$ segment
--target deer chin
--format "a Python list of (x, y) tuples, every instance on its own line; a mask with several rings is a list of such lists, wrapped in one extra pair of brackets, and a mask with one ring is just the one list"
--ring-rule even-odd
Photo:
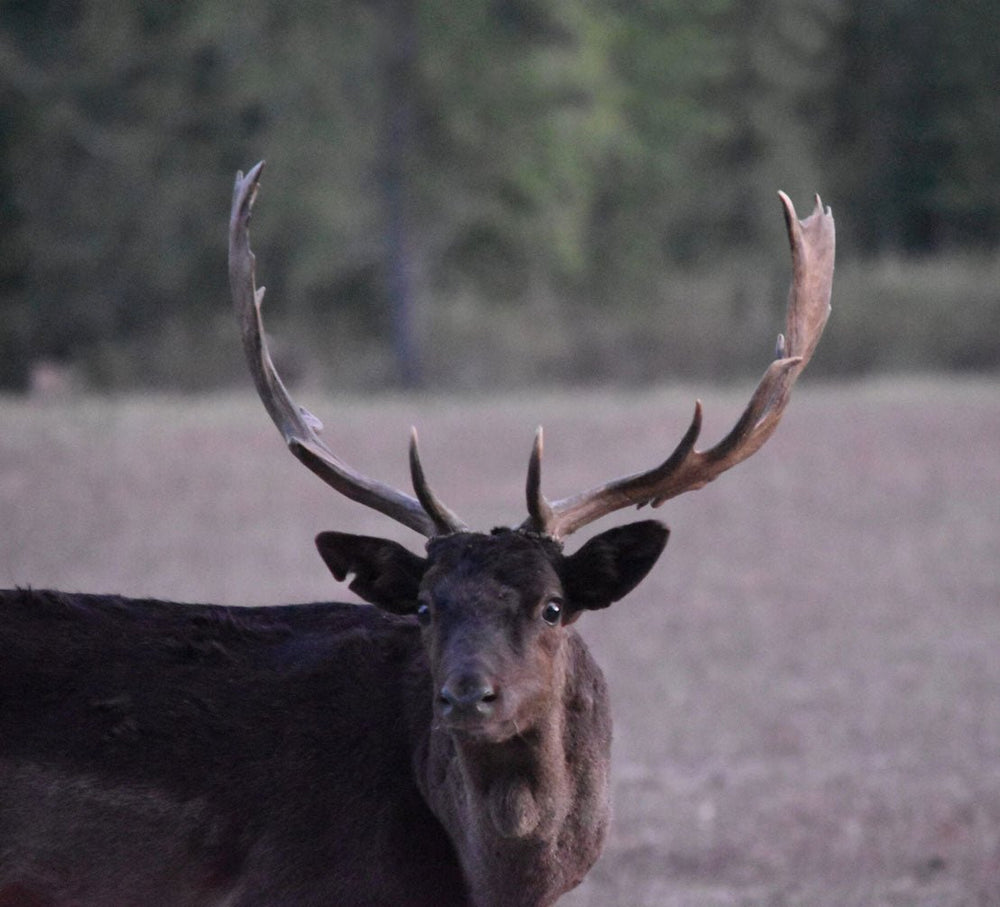
[(509, 717), (487, 716), (441, 718), (437, 723), (437, 727), (460, 742), (476, 745), (495, 745), (507, 742), (520, 735), (520, 730), (517, 722)]

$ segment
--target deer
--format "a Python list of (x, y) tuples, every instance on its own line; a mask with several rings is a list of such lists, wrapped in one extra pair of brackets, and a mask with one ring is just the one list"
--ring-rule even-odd
[(812, 356), (830, 312), (835, 240), (832, 212), (816, 197), (813, 214), (800, 221), (788, 196), (780, 193), (793, 261), (786, 324), (771, 362), (734, 427), (714, 447), (695, 449), (703, 419), (700, 401), (680, 442), (660, 465), (552, 502), (541, 492), (542, 432), (536, 433), (526, 473), (527, 518), (515, 526), (475, 532), (441, 501), (428, 484), (413, 431), (408, 451), (414, 496), (363, 475), (340, 459), (320, 437), (321, 423), (293, 401), (273, 365), (264, 330), (248, 227), (264, 162), (236, 176), (229, 229), (229, 279), (246, 357), (260, 399), (294, 456), (340, 494), (413, 530), (427, 540), (421, 555), (394, 541), (327, 530), (316, 537), (318, 551), (330, 571), (366, 602), (244, 607), (194, 604), (18, 588), (0, 594), (0, 907), (546, 907), (581, 882), (601, 852), (609, 827), (611, 715), (606, 681), (575, 625), (583, 613), (606, 608), (628, 595), (650, 571), (668, 542), (665, 525), (649, 519), (605, 529), (568, 554), (563, 545), (572, 533), (622, 508), (660, 505), (679, 494), (701, 488), (760, 449), (778, 426), (796, 379)]

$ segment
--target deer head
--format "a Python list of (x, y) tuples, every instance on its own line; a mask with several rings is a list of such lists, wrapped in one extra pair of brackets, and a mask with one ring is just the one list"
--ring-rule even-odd
[(351, 588), (365, 600), (391, 613), (413, 615), (420, 624), (431, 696), (431, 733), (415, 767), (422, 793), (454, 843), (475, 903), (484, 905), (549, 904), (580, 880), (599, 853), (606, 827), (610, 720), (603, 677), (571, 625), (583, 611), (604, 608), (626, 595), (647, 574), (665, 546), (668, 531), (656, 521), (641, 521), (600, 533), (571, 555), (563, 554), (563, 540), (583, 526), (626, 506), (660, 506), (668, 499), (705, 485), (758, 450), (777, 428), (794, 383), (812, 355), (829, 314), (834, 255), (834, 221), (817, 196), (814, 213), (800, 222), (788, 197), (781, 193), (792, 254), (793, 273), (785, 332), (778, 337), (777, 353), (732, 431), (707, 451), (695, 449), (703, 419), (700, 402), (681, 442), (659, 466), (550, 503), (541, 490), (542, 433), (539, 428), (528, 464), (526, 490), (527, 517), (517, 526), (487, 534), (474, 532), (430, 490), (419, 455), (415, 430), (408, 449), (414, 497), (366, 476), (341, 461), (320, 439), (320, 421), (292, 401), (269, 356), (260, 315), (264, 289), (256, 287), (247, 228), (263, 165), (259, 163), (245, 176), (237, 174), (230, 223), (230, 281), (247, 359), (260, 397), (294, 455), (339, 492), (427, 536), (426, 556), (418, 556), (395, 542), (328, 531), (316, 537), (320, 553), (337, 580), (353, 576)]
[(535, 533), (500, 529), (489, 535), (462, 531), (434, 537), (427, 543), (427, 557), (420, 557), (395, 542), (334, 532), (320, 533), (316, 543), (324, 560), (338, 581), (354, 575), (350, 588), (365, 600), (393, 613), (415, 615), (421, 625), (434, 689), (438, 691), (434, 705), (439, 727), (498, 743), (539, 725), (564, 687), (557, 673), (565, 659), (558, 657), (566, 643), (563, 631), (585, 611), (605, 608), (631, 591), (649, 571), (665, 546), (668, 531), (656, 521), (643, 521), (609, 530), (591, 540), (573, 555), (565, 556), (558, 542)]
[[(793, 384), (812, 356), (829, 314), (835, 239), (832, 215), (817, 198), (814, 212), (804, 221), (798, 220), (790, 199), (780, 192), (791, 249), (793, 273), (784, 335), (778, 335), (777, 352), (732, 431), (704, 452), (695, 448), (702, 424), (702, 404), (697, 401), (690, 426), (673, 452), (657, 468), (618, 479), (552, 503), (541, 493), (542, 430), (538, 429), (529, 461), (526, 488), (527, 517), (517, 528), (484, 535), (471, 532), (464, 522), (438, 499), (426, 480), (414, 429), (408, 446), (414, 497), (363, 475), (339, 459), (320, 438), (321, 422), (292, 400), (274, 367), (264, 336), (261, 309), (265, 288), (257, 288), (248, 226), (264, 162), (236, 178), (230, 224), (230, 281), (247, 359), (258, 393), (293, 454), (337, 491), (429, 537), (426, 557), (419, 557), (394, 542), (330, 532), (318, 536), (316, 545), (337, 579), (355, 575), (350, 587), (367, 601), (391, 612), (415, 614), (425, 630), (428, 654), (438, 694), (436, 708), (443, 725), (501, 737), (525, 726), (532, 709), (531, 694), (508, 683), (511, 677), (538, 677), (538, 669), (519, 663), (512, 639), (525, 641), (519, 652), (544, 652), (550, 644), (546, 629), (569, 625), (584, 610), (604, 608), (626, 594), (645, 576), (666, 544), (667, 530), (650, 520), (599, 534), (571, 557), (562, 553), (562, 540), (582, 527), (625, 506), (659, 506), (672, 497), (700, 488), (757, 451), (774, 432), (787, 405)], [(459, 619), (456, 603), (464, 605)]]

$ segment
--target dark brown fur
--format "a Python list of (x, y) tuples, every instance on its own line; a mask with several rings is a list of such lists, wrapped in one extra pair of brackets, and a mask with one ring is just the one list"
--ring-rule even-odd
[[(604, 607), (629, 592), (651, 567), (666, 541), (666, 531), (651, 521), (608, 531), (567, 558), (553, 542), (520, 532), (462, 533), (431, 540), (426, 560), (383, 540), (328, 533), (318, 539), (321, 553), (338, 579), (354, 574), (353, 588), (378, 607), (323, 604), (244, 609), (24, 590), (0, 592), (0, 907), (98, 907), (334, 905), (533, 907), (550, 904), (580, 881), (599, 853), (606, 829), (610, 719), (603, 677), (571, 624), (582, 610)], [(475, 703), (451, 706), (442, 692), (489, 689)], [(563, 612), (556, 627), (542, 619), (546, 605), (558, 600)]]

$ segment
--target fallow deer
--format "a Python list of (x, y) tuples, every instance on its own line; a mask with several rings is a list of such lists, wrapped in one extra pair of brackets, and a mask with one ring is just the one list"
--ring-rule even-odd
[(334, 575), (375, 607), (330, 603), (262, 608), (238, 608), (26, 590), (0, 593), (0, 907), (460, 907), (544, 907), (578, 884), (597, 858), (607, 831), (611, 723), (605, 681), (573, 624), (584, 611), (607, 607), (633, 589), (652, 567), (667, 541), (667, 530), (654, 520), (634, 523), (600, 533), (570, 555), (561, 550), (568, 535), (621, 507), (656, 505), (709, 482), (753, 453), (772, 435), (828, 318), (834, 256), (833, 216), (820, 205), (802, 222), (782, 194), (793, 265), (786, 333), (742, 416), (724, 440), (704, 451), (694, 449), (703, 417), (699, 403), (684, 438), (660, 466), (551, 503), (541, 492), (542, 436), (537, 433), (527, 472), (527, 518), (513, 529), (473, 532), (430, 490), (412, 436), (410, 461), (415, 497), (368, 478), (341, 461), (320, 439), (318, 422), (292, 401), (273, 366), (265, 340), (247, 228), (263, 165), (259, 165), (236, 179), (229, 232), (230, 281), (250, 368), (263, 403), (294, 455), (339, 492), (428, 537), (423, 556), (391, 541), (332, 532), (318, 535), (318, 550)]

